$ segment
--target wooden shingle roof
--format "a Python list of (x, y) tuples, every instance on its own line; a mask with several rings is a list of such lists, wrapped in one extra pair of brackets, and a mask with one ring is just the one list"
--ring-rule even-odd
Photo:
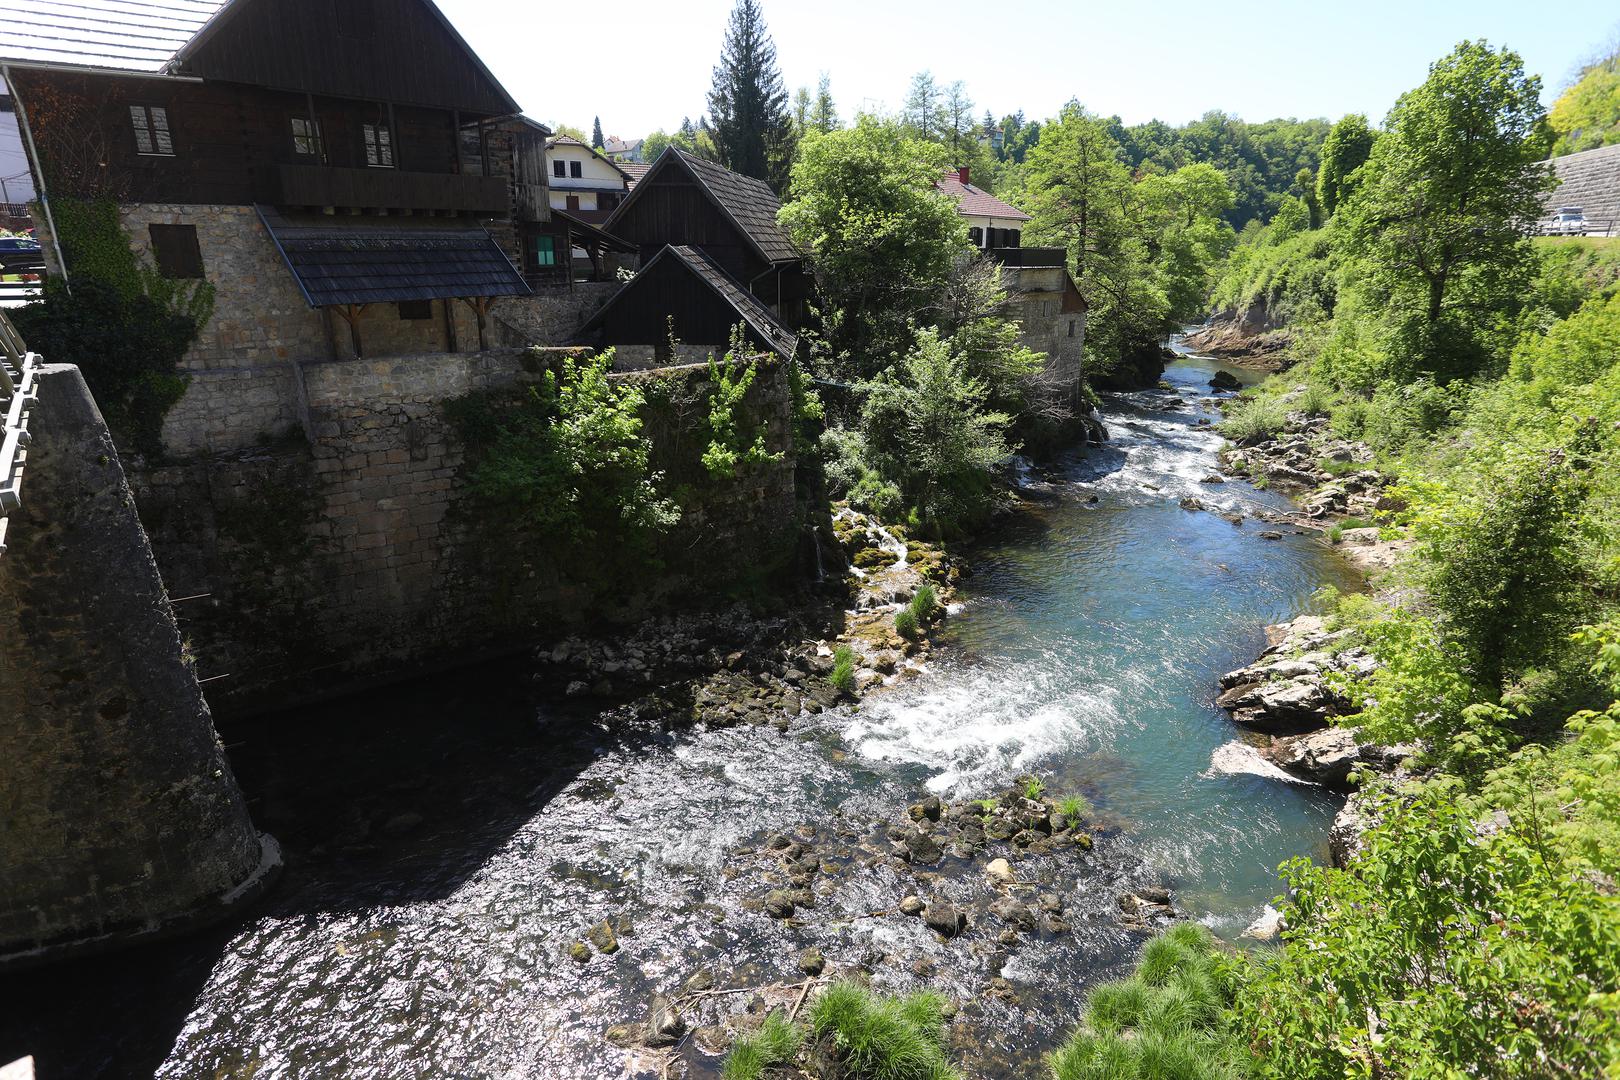
[(6, 0), (0, 7), (0, 59), (25, 62), (89, 66), (153, 73), (162, 72), (176, 54), (225, 6), (223, 0)]
[(488, 233), (480, 229), (413, 229), (388, 225), (335, 227), (291, 224), (271, 210), (260, 208), (260, 216), (311, 307), (386, 302), (532, 294), (519, 273)]
[(685, 169), (706, 195), (737, 228), (744, 238), (767, 263), (778, 264), (797, 261), (801, 256), (776, 218), (782, 206), (774, 191), (764, 181), (742, 175), (669, 145), (636, 183), (604, 227), (611, 231), (615, 222), (626, 216), (638, 197), (665, 170), (673, 168)]

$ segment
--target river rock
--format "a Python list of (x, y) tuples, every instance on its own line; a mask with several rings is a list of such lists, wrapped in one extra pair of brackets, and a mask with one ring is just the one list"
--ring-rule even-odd
[(592, 956), (591, 948), (583, 942), (577, 941), (569, 945), (568, 952), (570, 959), (580, 964), (588, 963)]
[(655, 995), (651, 1000), (648, 1019), (645, 1025), (645, 1044), (650, 1047), (662, 1047), (674, 1045), (686, 1029), (686, 1022), (674, 1004), (662, 995)]
[(1264, 908), (1261, 914), (1239, 935), (1245, 938), (1268, 942), (1276, 939), (1284, 927), (1284, 919), (1281, 913), (1268, 904)]
[(943, 855), (943, 850), (939, 842), (932, 834), (918, 830), (913, 830), (906, 837), (904, 843), (909, 861), (916, 864), (931, 865), (938, 863)]
[(1320, 731), (1302, 735), (1276, 738), (1264, 755), (1285, 771), (1309, 782), (1340, 790), (1348, 789), (1350, 772), (1361, 760), (1360, 750), (1353, 732), (1346, 728), (1331, 727)]
[(1003, 897), (991, 903), (990, 912), (1009, 925), (1025, 932), (1033, 932), (1038, 924), (1035, 912), (1012, 897)]
[(1003, 883), (1009, 883), (1013, 881), (1013, 873), (1007, 858), (997, 858), (990, 861), (985, 868), (986, 875), (993, 880)]
[(936, 900), (925, 907), (922, 914), (924, 922), (928, 927), (946, 938), (955, 937), (967, 926), (967, 916), (949, 902)]
[(790, 893), (783, 890), (771, 890), (764, 899), (764, 911), (773, 918), (789, 918), (795, 913), (795, 905)]
[(610, 954), (618, 950), (619, 944), (612, 925), (605, 919), (590, 928), (587, 936), (592, 945), (602, 954)]
[(898, 906), (901, 913), (910, 916), (916, 916), (922, 914), (926, 905), (918, 896), (908, 895), (901, 900)]
[(1318, 730), (1326, 726), (1339, 710), (1339, 703), (1334, 693), (1319, 679), (1312, 678), (1263, 683), (1246, 688), (1243, 693), (1234, 696), (1222, 695), (1229, 703), (1223, 706), (1231, 710), (1234, 720), (1252, 728), (1274, 734), (1295, 734)]
[(1213, 473), (1201, 478), (1200, 483), (1206, 485), (1221, 485), (1227, 482), (1225, 478), (1218, 474)]
[(1241, 381), (1229, 372), (1222, 370), (1216, 372), (1209, 381), (1209, 385), (1219, 390), (1239, 390), (1242, 386)]
[(812, 947), (806, 949), (799, 955), (798, 964), (800, 971), (809, 976), (819, 976), (825, 968), (826, 962), (820, 949)]

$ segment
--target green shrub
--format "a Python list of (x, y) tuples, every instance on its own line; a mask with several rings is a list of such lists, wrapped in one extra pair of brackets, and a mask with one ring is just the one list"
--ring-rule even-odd
[(754, 350), (749, 347), (740, 324), (733, 328), (730, 347), (722, 362), (717, 363), (711, 355), (709, 362), (709, 406), (708, 425), (710, 441), (701, 461), (711, 475), (724, 478), (735, 478), (739, 469), (780, 461), (784, 457), (781, 452), (772, 453), (766, 450), (764, 432), (747, 424), (744, 407), (747, 395), (757, 376), (757, 362), (748, 358)]
[(943, 1018), (945, 998), (933, 992), (921, 992), (902, 999), (881, 998), (854, 983), (838, 982), (829, 987), (812, 1005), (810, 1026), (813, 1037), (827, 1045), (848, 1080), (954, 1080), (959, 1076), (944, 1057), (945, 1036)]
[(939, 606), (937, 594), (932, 584), (925, 583), (918, 588), (909, 605), (910, 610), (915, 614), (920, 622), (925, 623), (932, 618)]
[(1034, 801), (1040, 800), (1044, 793), (1046, 788), (1044, 781), (1037, 777), (1031, 777), (1026, 783), (1024, 789), (1024, 794), (1025, 798)]
[(1267, 440), (1286, 429), (1288, 406), (1279, 397), (1263, 395), (1244, 401), (1239, 401), (1233, 411), (1219, 425), (1220, 432), (1232, 441), (1241, 445), (1259, 443)]
[(855, 669), (855, 656), (853, 650), (847, 645), (839, 645), (834, 653), (834, 663), (830, 679), (833, 686), (843, 692), (852, 694), (856, 688), (854, 673)]
[(768, 1069), (792, 1064), (797, 1055), (801, 1042), (800, 1032), (779, 1012), (771, 1012), (758, 1031), (738, 1039), (725, 1059), (721, 1074), (724, 1080), (762, 1080)]
[(1336, 524), (1328, 530), (1327, 535), (1330, 543), (1336, 545), (1342, 543), (1345, 529), (1342, 525)]
[(908, 606), (901, 609), (894, 615), (894, 626), (897, 633), (909, 640), (915, 640), (920, 637), (921, 631), (918, 618), (913, 608)]

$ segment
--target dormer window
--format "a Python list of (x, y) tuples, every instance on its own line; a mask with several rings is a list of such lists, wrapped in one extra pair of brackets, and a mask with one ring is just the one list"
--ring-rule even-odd
[(302, 117), (292, 117), (291, 124), (294, 154), (311, 157), (324, 161), (324, 151), (320, 125), (318, 121)]
[(366, 159), (368, 167), (391, 168), (395, 167), (394, 149), (389, 125), (368, 123), (362, 125)]
[(175, 156), (166, 109), (158, 106), (131, 105), (130, 113), (138, 154), (146, 156)]

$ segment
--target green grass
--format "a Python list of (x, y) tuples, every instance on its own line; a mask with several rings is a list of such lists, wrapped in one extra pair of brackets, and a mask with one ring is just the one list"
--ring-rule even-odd
[(1254, 398), (1239, 404), (1229, 416), (1218, 425), (1220, 432), (1233, 442), (1240, 443), (1262, 441), (1281, 432), (1287, 424), (1288, 406), (1280, 398), (1268, 395)]
[(1032, 778), (1025, 784), (1024, 794), (1027, 799), (1034, 800), (1040, 800), (1046, 789), (1043, 781), (1038, 778)]
[(832, 985), (811, 1007), (810, 1026), (814, 1039), (830, 1041), (846, 1080), (959, 1080), (959, 1075), (945, 1059), (944, 997), (928, 990), (901, 999), (881, 998), (855, 983), (839, 982)]
[(833, 686), (846, 693), (853, 693), (856, 687), (854, 674), (855, 662), (854, 651), (847, 645), (839, 645), (834, 654), (834, 664), (830, 679)]
[(894, 618), (894, 626), (897, 633), (909, 640), (915, 640), (920, 636), (921, 630), (919, 621), (915, 611), (909, 605), (897, 612)]
[(1091, 812), (1091, 808), (1088, 802), (1084, 797), (1077, 795), (1072, 795), (1061, 800), (1058, 805), (1059, 810), (1071, 824), (1076, 823)]
[(760, 1080), (770, 1068), (791, 1064), (797, 1056), (801, 1041), (800, 1033), (780, 1012), (772, 1012), (758, 1031), (738, 1039), (725, 1060), (721, 1074), (724, 1080)]
[(1336, 545), (1342, 543), (1344, 531), (1343, 526), (1335, 524), (1328, 531), (1327, 536), (1330, 543)]
[(935, 612), (939, 605), (937, 595), (932, 585), (926, 583), (919, 587), (909, 606), (921, 621), (927, 621)]
[(1210, 932), (1195, 923), (1181, 923), (1147, 944), (1134, 976), (1098, 986), (1090, 993), (1077, 1031), (1049, 1060), (1053, 1080), (1236, 1080), (1245, 1075), (1245, 1051), (1239, 1038), (1224, 1025), (1226, 998)]

